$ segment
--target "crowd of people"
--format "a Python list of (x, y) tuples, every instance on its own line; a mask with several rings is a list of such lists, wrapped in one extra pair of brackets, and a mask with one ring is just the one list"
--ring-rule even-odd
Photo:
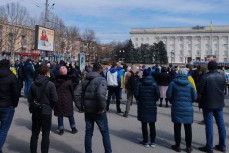
[[(95, 122), (98, 126), (103, 138), (103, 142), (105, 153), (111, 153), (112, 149), (109, 132), (107, 113), (110, 109), (111, 100), (115, 101), (117, 113), (122, 113), (123, 117), (128, 118), (129, 111), (135, 97), (137, 105), (137, 119), (141, 122), (143, 140), (141, 143), (146, 147), (156, 147), (156, 135), (157, 107), (165, 106), (167, 108), (171, 107), (171, 119), (174, 124), (174, 134), (175, 144), (170, 148), (181, 153), (180, 142), (181, 144), (181, 126), (184, 125), (186, 146), (186, 152), (192, 152), (192, 127), (194, 110), (193, 109), (193, 102), (197, 102), (203, 111), (203, 120), (201, 123), (205, 124), (206, 136), (206, 145), (198, 149), (204, 152), (213, 153), (213, 149), (226, 153), (226, 130), (223, 117), (224, 97), (229, 80), (222, 66), (220, 69), (215, 61), (211, 61), (206, 65), (199, 65), (194, 69), (188, 64), (184, 67), (168, 65), (155, 65), (151, 66), (141, 65), (122, 65), (118, 62), (111, 65), (102, 65), (98, 63), (86, 66), (84, 71), (81, 72), (78, 66), (61, 61), (57, 64), (49, 63), (35, 62), (29, 59), (24, 62), (15, 62), (4, 59), (0, 61), (0, 121), (1, 125), (0, 130), (0, 153), (6, 139), (20, 96), (28, 99), (29, 106), (29, 110), (32, 115), (32, 133), (30, 143), (30, 153), (36, 153), (39, 134), (42, 130), (42, 134), (41, 153), (48, 153), (50, 140), (49, 138), (52, 122), (52, 109), (57, 119), (59, 135), (64, 135), (64, 117), (68, 118), (71, 129), (71, 133), (74, 134), (78, 132), (74, 116), (74, 103), (80, 112), (85, 112), (85, 118), (86, 127), (85, 138), (85, 153), (92, 153), (92, 139)], [(219, 133), (219, 144), (213, 147), (213, 117), (215, 118)], [(121, 110), (120, 104), (124, 90), (127, 94), (127, 99), (125, 111)], [(24, 95), (20, 92), (24, 89)], [(150, 130), (148, 131), (148, 124)]]

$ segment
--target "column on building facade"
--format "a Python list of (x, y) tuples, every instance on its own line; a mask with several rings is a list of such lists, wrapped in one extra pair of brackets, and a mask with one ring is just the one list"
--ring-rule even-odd
[(174, 38), (174, 44), (175, 42), (174, 47), (175, 54), (174, 55), (175, 59), (175, 63), (180, 63), (179, 57), (180, 55), (178, 44), (178, 38), (180, 37), (176, 36)]
[(168, 57), (168, 61), (170, 64), (171, 61), (171, 57), (170, 50), (171, 52), (170, 47), (170, 41), (168, 36), (165, 38), (167, 39), (166, 44), (166, 48)]
[(192, 46), (191, 50), (191, 54), (192, 60), (196, 60), (196, 56), (195, 43), (195, 39), (196, 37), (191, 36), (191, 48)]
[(227, 62), (229, 62), (229, 36), (227, 36)]
[(223, 37), (219, 36), (218, 39), (218, 57), (217, 61), (219, 62), (223, 62), (224, 60), (224, 51), (222, 47), (223, 45)]
[(187, 36), (183, 36), (183, 50), (184, 62), (187, 63), (188, 50), (187, 47)]
[(204, 61), (205, 59), (205, 49), (204, 40), (204, 36), (201, 36), (201, 40), (199, 41), (201, 41), (200, 52), (201, 57), (201, 61)]

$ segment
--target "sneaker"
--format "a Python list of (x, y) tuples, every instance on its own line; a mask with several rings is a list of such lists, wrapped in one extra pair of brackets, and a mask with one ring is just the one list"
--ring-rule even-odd
[(191, 153), (193, 149), (191, 148), (193, 147), (187, 147), (186, 150), (187, 153)]
[(150, 147), (155, 148), (156, 147), (155, 143), (150, 143)]
[(128, 116), (129, 115), (125, 112), (123, 115), (123, 117), (127, 118)]
[(213, 150), (210, 150), (205, 147), (207, 146), (202, 146), (204, 147), (199, 147), (198, 149), (203, 152), (209, 153), (213, 153)]
[(118, 110), (117, 113), (124, 113), (120, 110)]
[(177, 152), (181, 152), (181, 150), (180, 146), (174, 145), (171, 146), (171, 147), (173, 150)]
[(202, 125), (206, 125), (205, 124), (204, 120), (200, 121), (199, 120), (198, 124)]
[(215, 145), (214, 149), (221, 152), (226, 153), (226, 149), (221, 148), (220, 145)]
[(148, 144), (148, 142), (139, 141), (141, 142), (139, 143), (148, 148), (151, 146)]
[(75, 134), (79, 131), (75, 128), (72, 128), (72, 132), (70, 133)]
[(64, 134), (64, 130), (62, 129), (59, 130), (59, 135), (63, 135)]

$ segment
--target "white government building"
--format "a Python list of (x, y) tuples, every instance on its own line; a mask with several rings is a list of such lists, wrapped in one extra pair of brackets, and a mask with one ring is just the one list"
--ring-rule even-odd
[(194, 27), (187, 27), (165, 28), (132, 28), (130, 33), (132, 42), (135, 47), (136, 48), (141, 46), (141, 44), (148, 44), (152, 45), (156, 42), (163, 41), (166, 47), (168, 58), (169, 63), (187, 63), (193, 61), (202, 61), (215, 60), (218, 62), (229, 62), (229, 26), (196, 26)]

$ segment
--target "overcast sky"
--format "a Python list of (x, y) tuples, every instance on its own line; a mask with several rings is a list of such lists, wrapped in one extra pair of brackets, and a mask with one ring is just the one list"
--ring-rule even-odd
[[(75, 25), (80, 28), (81, 31), (86, 28), (93, 29), (96, 33), (96, 35), (100, 41), (104, 43), (113, 41), (123, 41), (129, 39), (130, 37), (129, 33), (131, 28), (143, 28), (166, 27), (175, 27), (194, 26), (198, 25), (205, 26), (209, 26), (212, 19), (213, 25), (229, 25), (229, 0), (49, 0), (50, 7), (54, 2), (55, 4), (54, 9), (49, 10), (63, 19), (66, 25)], [(0, 6), (10, 2), (18, 2), (22, 5), (28, 8), (30, 15), (39, 15), (45, 8), (45, 0), (0, 0)]]

